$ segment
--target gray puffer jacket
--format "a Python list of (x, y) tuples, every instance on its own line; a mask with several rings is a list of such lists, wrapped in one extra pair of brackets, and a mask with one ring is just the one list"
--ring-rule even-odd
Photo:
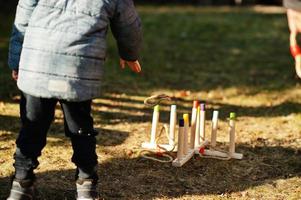
[(103, 67), (106, 54), (106, 36), (110, 25), (113, 33), (117, 41), (120, 57), (128, 61), (137, 60), (141, 42), (141, 26), (140, 19), (136, 11), (132, 0), (19, 0), (13, 31), (10, 43), (9, 60), (10, 69), (19, 70), (19, 76), (17, 84), (20, 90), (37, 97), (66, 99), (72, 101), (81, 101), (98, 97), (100, 93), (101, 77), (103, 73)]
[(283, 0), (283, 3), (284, 7), (285, 7), (289, 9), (297, 10), (301, 10), (301, 0)]

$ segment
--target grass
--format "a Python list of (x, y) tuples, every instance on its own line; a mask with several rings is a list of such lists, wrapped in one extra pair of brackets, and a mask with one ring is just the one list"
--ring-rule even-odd
[[(301, 138), (301, 95), (299, 81), (295, 76), (293, 65), (288, 49), (288, 28), (284, 12), (270, 8), (235, 8), (221, 7), (217, 8), (181, 7), (176, 6), (162, 7), (143, 6), (138, 8), (143, 21), (144, 33), (144, 47), (141, 60), (143, 73), (137, 76), (128, 70), (123, 71), (119, 69), (115, 43), (111, 35), (109, 38), (107, 63), (103, 86), (103, 96), (95, 100), (93, 106), (93, 113), (95, 120), (95, 126), (100, 132), (97, 150), (99, 157), (100, 195), (105, 199), (273, 199), (301, 199)], [(212, 109), (219, 109), (221, 114), (219, 125), (218, 139), (221, 146), (225, 146), (227, 141), (227, 117), (230, 110), (238, 113), (237, 129), (237, 151), (244, 154), (244, 160), (222, 161), (195, 157), (182, 168), (172, 168), (170, 164), (162, 164), (141, 158), (136, 151), (142, 142), (149, 139), (151, 110), (143, 106), (143, 99), (149, 95), (165, 93), (173, 97), (173, 103), (178, 105), (180, 113), (191, 112), (191, 102), (194, 98), (206, 101), (208, 110), (206, 125), (209, 131)], [(0, 199), (4, 199), (8, 194), (9, 186), (9, 178), (12, 173), (13, 155), (15, 147), (14, 141), (20, 126), (18, 116), (18, 92), (6, 66), (7, 43), (9, 30), (12, 18), (0, 17), (0, 131)], [(74, 199), (74, 188), (73, 181), (74, 165), (69, 161), (72, 154), (69, 140), (63, 136), (63, 115), (58, 108), (55, 121), (50, 130), (47, 145), (40, 160), (40, 167), (36, 170), (38, 178), (38, 199)], [(168, 102), (162, 106), (162, 122), (168, 122)]]

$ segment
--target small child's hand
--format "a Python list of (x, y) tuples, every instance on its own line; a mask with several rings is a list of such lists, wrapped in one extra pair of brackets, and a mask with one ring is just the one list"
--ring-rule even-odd
[(12, 76), (13, 80), (17, 81), (18, 79), (18, 71), (16, 70), (12, 70)]
[(127, 64), (133, 72), (134, 71), (135, 73), (139, 73), (141, 72), (141, 68), (140, 64), (138, 60), (134, 61), (127, 61), (120, 58), (120, 66), (123, 70)]

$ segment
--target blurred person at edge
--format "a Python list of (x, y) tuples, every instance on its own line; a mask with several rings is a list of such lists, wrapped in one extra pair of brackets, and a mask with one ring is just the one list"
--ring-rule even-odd
[(301, 77), (301, 49), (299, 45), (298, 44), (297, 37), (298, 33), (301, 33), (301, 0), (284, 0), (283, 3), (284, 7), (287, 8), (287, 12), (288, 24), (290, 32), (290, 51), (295, 60), (295, 67), (296, 73), (300, 79)]

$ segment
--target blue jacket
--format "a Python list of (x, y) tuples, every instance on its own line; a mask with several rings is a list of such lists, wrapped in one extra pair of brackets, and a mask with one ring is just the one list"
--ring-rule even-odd
[(39, 97), (64, 99), (72, 101), (81, 101), (98, 97), (100, 93), (101, 80), (106, 53), (106, 36), (110, 25), (118, 46), (120, 57), (127, 61), (137, 60), (141, 42), (141, 26), (140, 19), (136, 11), (132, 0), (19, 0), (10, 44), (9, 55), (9, 68), (19, 70), (19, 76), (17, 84), (20, 90), (31, 95)]

